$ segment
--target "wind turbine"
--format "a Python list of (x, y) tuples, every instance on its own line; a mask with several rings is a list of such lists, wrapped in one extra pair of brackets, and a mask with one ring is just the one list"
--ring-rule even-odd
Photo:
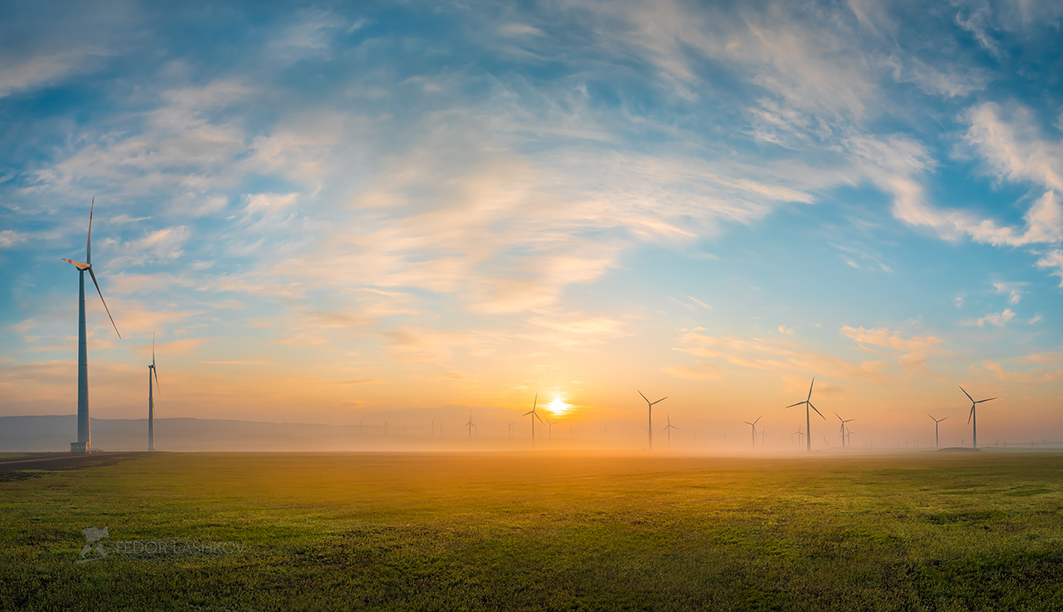
[(546, 420), (546, 421), (548, 425), (548, 433), (549, 439), (552, 439), (552, 425), (556, 423), (554, 422), (549, 419)]
[(842, 441), (842, 448), (846, 447), (846, 423), (853, 421), (854, 419), (843, 420), (837, 412), (835, 412), (836, 415), (840, 422), (841, 422), (840, 429)]
[(666, 415), (667, 423), (668, 423), (664, 430), (666, 432), (668, 439), (668, 444), (670, 447), (670, 430), (674, 429), (678, 430), (678, 428), (670, 424), (670, 415)]
[(648, 434), (649, 450), (652, 450), (652, 406), (665, 400), (667, 396), (661, 399), (654, 402), (650, 402), (646, 396), (640, 393), (642, 391), (637, 391), (648, 404), (648, 426)]
[(509, 437), (512, 438), (512, 429), (515, 422), (508, 422), (507, 420), (506, 424), (507, 423), (509, 430)]
[(435, 428), (434, 417), (431, 423), (431, 430), (432, 438), (436, 437), (435, 436)]
[(159, 392), (161, 396), (161, 388), (158, 381), (157, 372), (155, 361), (155, 339), (153, 333), (152, 364), (148, 366), (149, 372), (149, 398), (148, 406), (149, 410), (148, 419), (148, 451), (154, 451), (154, 410), (152, 376), (154, 375), (155, 380), (154, 382), (156, 387), (159, 387)]
[(977, 425), (976, 412), (975, 408), (977, 403), (982, 403), (997, 399), (996, 397), (976, 401), (961, 387), (960, 387), (966, 396), (973, 402), (969, 416), (968, 424), (973, 424), (973, 439), (972, 448), (977, 448)]
[(90, 206), (90, 215), (86, 248), (86, 262), (80, 262), (62, 258), (65, 261), (73, 265), (79, 270), (80, 276), (79, 303), (79, 342), (78, 365), (78, 441), (71, 444), (71, 452), (92, 452), (91, 439), (88, 380), (86, 317), (85, 310), (85, 280), (84, 273), (88, 271), (105, 307), (107, 313), (117, 334), (121, 338), (113, 319), (110, 314), (92, 268), (91, 259), (91, 228), (94, 205), (94, 197)]
[(469, 420), (465, 425), (468, 427), (469, 431), (469, 439), (471, 440), (472, 435), (472, 431), (473, 427), (478, 429), (472, 420), (472, 415), (470, 411), (470, 415)]
[(536, 410), (537, 406), (537, 393), (533, 403), (533, 409), (527, 413), (521, 416), (526, 416), (531, 415), (532, 417), (531, 421), (532, 431), (532, 444), (534, 448), (535, 434), (535, 420), (537, 419), (541, 422), (543, 421), (541, 417), (537, 414)]
[(386, 438), (387, 434), (387, 429), (389, 424), (387, 420), (385, 418), (384, 423), (384, 435)]
[(939, 440), (939, 423), (948, 418), (949, 417), (945, 417), (941, 419), (937, 419), (928, 413), (928, 415), (935, 423), (935, 447), (940, 449)]
[(788, 408), (798, 406), (803, 404), (806, 405), (806, 427), (807, 433), (806, 437), (807, 445), (807, 451), (811, 453), (811, 441), (810, 418), (809, 408), (816, 411), (819, 416), (825, 420), (825, 417), (811, 404), (810, 400), (814, 384), (814, 377), (813, 377), (808, 396), (806, 400), (786, 407)]
[(763, 417), (759, 416), (754, 422), (750, 422), (744, 421), (743, 422), (750, 425), (752, 429), (752, 444), (755, 449), (756, 441), (757, 431), (755, 427), (756, 423)]
[(798, 431), (794, 432), (794, 434), (798, 436), (798, 438), (799, 444), (804, 442), (805, 436), (803, 429), (800, 426)]

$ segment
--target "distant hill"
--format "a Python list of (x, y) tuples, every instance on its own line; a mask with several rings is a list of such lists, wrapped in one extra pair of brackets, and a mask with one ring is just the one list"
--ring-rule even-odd
[[(249, 421), (182, 418), (165, 418), (155, 420), (156, 450), (185, 451), (349, 450), (358, 447), (357, 427), (301, 423), (276, 423)], [(46, 416), (14, 416), (0, 417), (0, 452), (37, 451), (68, 451), (70, 442), (76, 440), (77, 424), (76, 415), (50, 415)], [(147, 450), (147, 419), (92, 419), (91, 421), (93, 447), (97, 449), (110, 451)]]

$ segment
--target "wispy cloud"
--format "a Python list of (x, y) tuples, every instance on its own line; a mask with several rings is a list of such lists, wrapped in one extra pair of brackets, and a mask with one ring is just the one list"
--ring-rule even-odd
[(1003, 327), (1008, 322), (1015, 317), (1015, 313), (1010, 308), (998, 313), (991, 313), (977, 319), (968, 319), (960, 321), (958, 325), (983, 327), (987, 324)]

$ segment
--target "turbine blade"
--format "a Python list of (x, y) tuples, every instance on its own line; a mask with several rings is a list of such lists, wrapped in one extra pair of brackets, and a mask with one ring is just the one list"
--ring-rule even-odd
[(754, 426), (758, 421), (759, 423), (760, 418), (762, 418), (762, 416), (758, 416), (758, 418), (753, 422)]
[(71, 260), (65, 258), (61, 258), (62, 260), (67, 262), (73, 265), (80, 270), (86, 270), (92, 266), (88, 263)]
[(91, 264), (91, 229), (93, 213), (94, 205), (94, 196), (90, 205), (90, 217), (88, 229), (88, 234), (86, 246), (87, 256), (87, 261), (90, 266)]
[(977, 405), (977, 403), (981, 403), (997, 399), (998, 398), (994, 397), (992, 398), (986, 399), (975, 402)]
[(970, 424), (971, 420), (973, 417), (975, 410), (975, 408), (973, 404), (971, 410), (969, 414), (969, 418), (967, 424)]
[(785, 408), (793, 407), (807, 403), (805, 402), (807, 401), (802, 401), (788, 406)]
[(153, 332), (152, 359), (153, 357), (152, 366), (154, 370), (155, 364), (155, 335)]
[(637, 391), (642, 398), (649, 403), (649, 401), (644, 394), (640, 393), (642, 392), (638, 390)]
[(838, 413), (834, 412), (834, 413), (839, 420), (844, 422)]
[(814, 384), (814, 376), (810, 385), (810, 389), (807, 400), (805, 401), (810, 401), (811, 396)]
[(654, 402), (650, 405), (656, 405), (654, 404), (659, 403), (669, 398), (667, 396), (661, 399)]
[(104, 305), (108, 315), (117, 334), (121, 338), (120, 332), (117, 329), (116, 324), (115, 324), (103, 297), (96, 278), (90, 266), (88, 270), (95, 286), (96, 286), (98, 292)]
[(530, 411), (526, 413), (523, 415), (521, 416), (527, 416), (533, 414), (534, 414), (534, 408), (533, 411)]
[(533, 402), (533, 413), (537, 405), (537, 394), (536, 392), (535, 398)]
[(973, 402), (974, 402), (973, 398), (960, 386), (961, 391), (963, 391), (966, 396)]
[(928, 413), (927, 413), (930, 418), (936, 422), (937, 420), (937, 419)]
[(812, 405), (810, 401), (806, 403), (808, 404), (808, 406), (812, 408), (819, 416), (825, 420), (826, 420), (824, 416), (818, 411), (813, 404)]
[(153, 367), (152, 370), (153, 373), (155, 378), (156, 386), (158, 392), (161, 396), (161, 387), (159, 384), (157, 374), (157, 369)]

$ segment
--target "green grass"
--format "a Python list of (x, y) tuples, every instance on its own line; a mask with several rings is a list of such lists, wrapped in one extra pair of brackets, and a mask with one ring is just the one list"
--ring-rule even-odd
[[(985, 453), (977, 454), (748, 459), (552, 454), (159, 454), (90, 469), (38, 473), (31, 478), (0, 480), (0, 610), (300, 610), (383, 609), (648, 610), (1063, 610), (1063, 454)], [(109, 549), (119, 540), (235, 541), (246, 545), (242, 554), (114, 554), (95, 562), (77, 565), (85, 527), (109, 527)]]

